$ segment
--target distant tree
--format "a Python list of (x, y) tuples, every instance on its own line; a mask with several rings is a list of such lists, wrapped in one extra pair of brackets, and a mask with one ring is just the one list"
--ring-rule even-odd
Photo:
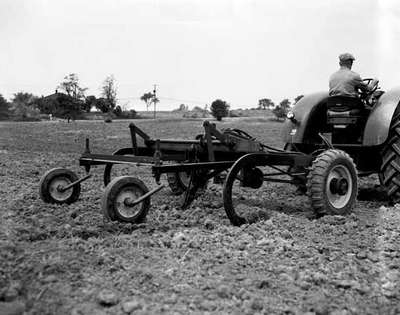
[(84, 100), (85, 96), (84, 94), (87, 89), (88, 88), (84, 88), (80, 87), (79, 83), (79, 79), (77, 74), (72, 73), (64, 77), (64, 81), (60, 83), (61, 84), (57, 87), (66, 93), (69, 96), (77, 100)]
[(295, 104), (303, 97), (305, 96), (303, 95), (299, 95), (295, 97), (294, 100), (294, 104)]
[(147, 111), (149, 108), (149, 107), (153, 101), (154, 94), (150, 92), (147, 92), (142, 95), (140, 99), (145, 102), (146, 106)]
[(287, 99), (283, 99), (272, 111), (275, 116), (276, 116), (277, 120), (283, 119), (285, 118), (288, 111), (289, 111), (290, 105), (290, 101)]
[(25, 105), (29, 107), (33, 107), (36, 106), (37, 100), (39, 98), (30, 93), (24, 92), (17, 92), (19, 93), (15, 93), (12, 99), (12, 103), (15, 104), (21, 104)]
[(138, 116), (136, 111), (133, 109), (129, 110), (127, 113), (128, 117), (127, 118), (133, 119), (138, 117), (136, 116)]
[(110, 106), (110, 110), (112, 110), (116, 107), (117, 99), (117, 90), (114, 76), (110, 75), (105, 79), (101, 88), (102, 91), (102, 95), (107, 101)]
[(47, 97), (42, 97), (37, 99), (37, 107), (42, 114), (50, 114), (55, 115), (56, 111), (57, 113), (57, 108), (56, 97), (51, 98)]
[(0, 120), (5, 120), (9, 118), (10, 116), (10, 106), (7, 100), (0, 94)]
[(279, 105), (281, 107), (287, 111), (288, 110), (289, 110), (291, 104), (289, 100), (290, 99), (285, 99), (281, 101)]
[(259, 107), (260, 109), (264, 109), (264, 110), (275, 107), (275, 105), (272, 101), (271, 99), (267, 98), (263, 98), (258, 101)]
[(122, 110), (121, 106), (117, 105), (113, 110), (113, 113), (118, 117), (122, 115)]
[(97, 98), (95, 102), (95, 107), (99, 110), (104, 113), (110, 112), (112, 108), (111, 109), (111, 104), (109, 103), (107, 99), (103, 98)]
[(39, 115), (39, 111), (37, 108), (38, 101), (38, 97), (37, 97), (30, 93), (23, 92), (15, 93), (11, 101), (11, 110), (15, 120), (37, 120)]
[(184, 111), (188, 110), (188, 106), (184, 104), (180, 104), (179, 109), (178, 107), (178, 111)]
[(214, 101), (213, 101), (210, 108), (212, 116), (216, 118), (219, 121), (221, 121), (223, 117), (227, 117), (229, 113), (229, 104), (226, 103), (228, 102), (218, 99)]
[[(119, 114), (117, 115), (114, 113), (118, 118), (123, 119), (133, 119), (138, 118), (137, 112), (133, 109), (129, 110), (124, 110)], [(114, 111), (119, 107), (117, 106), (115, 110)]]
[(96, 103), (97, 99), (94, 95), (90, 95), (85, 98), (84, 106), (83, 104), (82, 110), (88, 113), (90, 112), (91, 108), (96, 106)]
[(60, 93), (57, 96), (55, 101), (56, 105), (56, 111), (54, 114), (54, 116), (67, 119), (71, 119), (75, 120), (82, 112), (82, 109), (84, 102), (66, 94)]

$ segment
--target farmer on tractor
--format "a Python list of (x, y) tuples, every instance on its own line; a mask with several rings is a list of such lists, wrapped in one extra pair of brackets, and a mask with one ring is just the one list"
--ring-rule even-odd
[(331, 75), (329, 82), (329, 95), (333, 96), (337, 95), (346, 96), (359, 98), (359, 94), (358, 89), (365, 91), (368, 89), (368, 85), (363, 82), (359, 74), (351, 70), (353, 63), (355, 59), (354, 56), (348, 53), (344, 53), (339, 56), (339, 61), (340, 69)]
[(368, 101), (368, 97), (374, 93), (378, 86), (378, 79), (366, 79), (362, 80), (359, 74), (351, 70), (353, 63), (355, 59), (353, 55), (349, 53), (344, 53), (339, 56), (339, 61), (340, 69), (331, 75), (329, 81), (329, 96), (333, 97), (336, 96), (354, 99), (350, 102), (353, 108), (363, 108), (361, 100), (367, 105), (373, 105)]

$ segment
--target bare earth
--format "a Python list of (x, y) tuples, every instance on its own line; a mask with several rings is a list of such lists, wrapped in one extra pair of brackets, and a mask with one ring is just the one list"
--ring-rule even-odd
[[(400, 314), (400, 240), (400, 208), (388, 207), (375, 187), (378, 183), (375, 176), (360, 180), (359, 200), (353, 213), (347, 217), (329, 216), (316, 220), (311, 219), (306, 196), (295, 196), (295, 187), (279, 184), (266, 184), (255, 193), (264, 219), (253, 224), (239, 227), (232, 226), (224, 213), (220, 186), (210, 184), (207, 192), (186, 211), (179, 210), (180, 199), (165, 189), (153, 198), (150, 212), (144, 224), (132, 225), (105, 221), (100, 211), (100, 199), (103, 191), (101, 166), (94, 170), (94, 177), (84, 183), (79, 201), (73, 205), (63, 206), (45, 204), (39, 199), (38, 186), (41, 175), (53, 167), (66, 167), (83, 174), (77, 163), (86, 137), (90, 137), (93, 152), (112, 153), (115, 149), (130, 145), (128, 121), (118, 121), (108, 124), (99, 121), (85, 122), (0, 123), (0, 314), (149, 314)], [(154, 137), (191, 139), (203, 129), (201, 120), (138, 120), (137, 124)], [(283, 147), (279, 139), (281, 124), (258, 118), (229, 119), (217, 125), (244, 129), (266, 143)], [(140, 177), (150, 187), (154, 184), (148, 168), (132, 168), (130, 174)]]

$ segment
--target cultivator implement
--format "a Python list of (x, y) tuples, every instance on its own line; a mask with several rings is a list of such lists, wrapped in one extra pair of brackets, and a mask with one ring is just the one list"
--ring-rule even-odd
[[(209, 180), (214, 179), (214, 182), (223, 182), (223, 202), (226, 213), (232, 224), (239, 225), (248, 222), (248, 212), (252, 208), (255, 192), (267, 181), (293, 184), (305, 189), (307, 180), (307, 186), (314, 210), (319, 214), (330, 213), (341, 213), (349, 211), (355, 200), (357, 185), (355, 166), (349, 156), (342, 151), (332, 149), (316, 151), (310, 154), (279, 149), (263, 144), (247, 133), (238, 129), (217, 130), (215, 124), (204, 121), (204, 134), (196, 136), (194, 140), (153, 139), (133, 123), (129, 125), (132, 143), (131, 147), (119, 149), (113, 154), (101, 154), (91, 153), (88, 138), (85, 150), (79, 159), (80, 165), (85, 168), (86, 175), (80, 179), (71, 170), (61, 169), (52, 169), (43, 176), (40, 185), (40, 195), (45, 202), (67, 204), (74, 202), (79, 198), (80, 184), (91, 176), (90, 171), (93, 166), (104, 165), (104, 183), (106, 188), (102, 198), (102, 212), (108, 219), (136, 223), (143, 221), (150, 209), (150, 197), (167, 186), (161, 183), (161, 176), (166, 173), (169, 186), (174, 194), (185, 194), (181, 206), (186, 209), (200, 193), (204, 191)], [(150, 168), (157, 185), (154, 189), (150, 190), (141, 179), (129, 175), (112, 178), (112, 169), (117, 164), (136, 166), (146, 166)]]

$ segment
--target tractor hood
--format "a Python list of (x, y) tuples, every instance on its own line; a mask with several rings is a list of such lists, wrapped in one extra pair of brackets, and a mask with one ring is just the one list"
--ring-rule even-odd
[(378, 145), (383, 144), (386, 140), (388, 136), (390, 127), (394, 113), (397, 107), (400, 102), (400, 87), (396, 87), (385, 92), (379, 99), (377, 103), (373, 108), (369, 116), (364, 132), (363, 145)]
[(328, 96), (328, 90), (323, 92), (318, 92), (306, 95), (301, 98), (294, 106), (291, 111), (293, 112), (294, 116), (294, 120), (286, 119), (283, 129), (282, 136), (284, 143), (302, 143), (305, 130), (308, 125), (308, 120), (312, 111), (316, 108), (318, 104), (322, 103)]

